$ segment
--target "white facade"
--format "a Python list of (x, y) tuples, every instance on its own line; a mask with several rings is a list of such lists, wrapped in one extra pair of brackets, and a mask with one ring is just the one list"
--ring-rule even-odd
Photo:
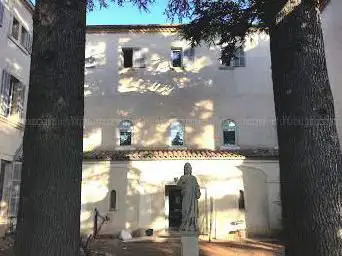
[[(95, 58), (90, 68), (86, 68), (85, 83), (85, 123), (84, 146), (85, 150), (103, 150), (120, 148), (117, 128), (121, 120), (130, 120), (134, 125), (132, 148), (149, 147), (169, 147), (169, 129), (171, 124), (178, 120), (185, 125), (185, 139), (184, 148), (219, 149), (223, 144), (222, 121), (228, 119), (237, 123), (236, 146), (242, 148), (276, 148), (277, 143), (271, 74), (271, 69), (268, 36), (255, 36), (253, 42), (249, 41), (245, 48), (245, 56), (246, 67), (227, 68), (220, 64), (220, 49), (216, 47), (208, 48), (204, 46), (195, 48), (193, 58), (183, 57), (183, 68), (171, 68), (170, 53), (172, 48), (183, 47), (183, 54), (190, 48), (172, 29), (164, 28), (121, 29), (116, 25), (108, 31), (101, 29), (89, 29), (87, 35), (86, 58)], [(124, 68), (122, 48), (140, 48), (140, 53), (143, 57), (144, 67), (136, 68)]]
[[(268, 37), (264, 35), (254, 36), (253, 41), (247, 40), (245, 47), (245, 67), (232, 68), (223, 66), (218, 59), (221, 50), (217, 48), (197, 47), (191, 57), (185, 55), (188, 45), (177, 37), (177, 33), (168, 27), (144, 27), (96, 26), (88, 28), (86, 50), (87, 61), (85, 80), (85, 121), (84, 150), (90, 152), (143, 149), (148, 150), (168, 150), (172, 149), (193, 150), (223, 150), (265, 149), (271, 151), (277, 147), (271, 68)], [(102, 232), (111, 234), (125, 228), (130, 230), (152, 228), (156, 231), (168, 230), (168, 199), (165, 186), (173, 184), (173, 178), (181, 175), (183, 166), (186, 161), (192, 162), (194, 175), (199, 176), (199, 182), (213, 202), (213, 208), (208, 207), (211, 201), (206, 201), (205, 216), (214, 223), (210, 234), (213, 238), (226, 239), (233, 222), (242, 220), (246, 226), (248, 235), (264, 235), (278, 231), (281, 227), (279, 168), (277, 160), (250, 160), (247, 156), (245, 160), (191, 160), (103, 161), (84, 162), (81, 221), (83, 231), (88, 232), (92, 224), (91, 214), (95, 207), (103, 214), (107, 214), (112, 220), (103, 227)], [(336, 120), (340, 141), (342, 141), (341, 115), (342, 111), (342, 74), (339, 70), (342, 64), (342, 18), (339, 14), (342, 9), (342, 1), (332, 0), (322, 14), (322, 20), (329, 76), (335, 104)], [(184, 124), (184, 143), (180, 145), (170, 145), (170, 127), (177, 122)], [(234, 145), (225, 146), (223, 120), (235, 121), (236, 140)], [(169, 52), (183, 48), (183, 68), (174, 68)], [(246, 211), (239, 211), (237, 207), (237, 195), (240, 190), (245, 191)], [(131, 131), (130, 145), (120, 145), (120, 131)], [(132, 48), (132, 68), (124, 67), (126, 48)], [(117, 209), (110, 209), (111, 193), (115, 189)], [(130, 129), (120, 130), (120, 121), (130, 121)]]
[(2, 231), (3, 224), (7, 221), (5, 216), (15, 214), (19, 195), (20, 169), (20, 164), (15, 164), (15, 155), (19, 148), (22, 142), (23, 130), (24, 125), (23, 118), (25, 118), (28, 89), (29, 84), (31, 45), (33, 26), (32, 16), (33, 10), (33, 6), (24, 0), (0, 0), (0, 86), (1, 90), (0, 107), (0, 155), (1, 165), (0, 169), (1, 173), (0, 177), (0, 181), (2, 185), (2, 193), (0, 227)]
[[(269, 38), (265, 35), (257, 35), (245, 45), (245, 66), (232, 68), (222, 65), (219, 60), (220, 49), (216, 47), (198, 47), (191, 51), (187, 43), (180, 40), (173, 26), (132, 26), (97, 26), (88, 28), (86, 50), (84, 151), (91, 152), (133, 150), (224, 150), (277, 150), (277, 143), (269, 46)], [(227, 160), (191, 159), (178, 160), (84, 161), (83, 168), (82, 209), (81, 216), (82, 230), (87, 233), (92, 227), (92, 215), (95, 207), (103, 214), (108, 214), (112, 220), (103, 227), (102, 233), (112, 234), (124, 228), (131, 230), (153, 228), (156, 232), (169, 229), (166, 186), (173, 185), (173, 178), (181, 176), (184, 162), (190, 162), (206, 196), (200, 200), (200, 216), (212, 238), (227, 239), (227, 234), (235, 228), (232, 223), (242, 221), (249, 235), (263, 235), (278, 231), (281, 227), (281, 211), (279, 203), (279, 168), (277, 160), (251, 159), (247, 158), (241, 160), (231, 159)], [(2, 1), (5, 7), (0, 32), (0, 70), (12, 75), (26, 87), (23, 108), (25, 114), (29, 80), (30, 50), (25, 41), (21, 42), (22, 27), (32, 35), (32, 9), (24, 1)], [(342, 65), (342, 1), (332, 0), (322, 14), (322, 19), (329, 76), (335, 103), (335, 109), (340, 140), (342, 141), (341, 117), (342, 113), (342, 74), (339, 69)], [(23, 125), (18, 115), (0, 116), (0, 158), (2, 162), (2, 178), (5, 185), (1, 210), (3, 224), (9, 207), (7, 201), (17, 201), (17, 196), (11, 181), (16, 185), (20, 179), (16, 168), (11, 165), (22, 139)], [(182, 145), (172, 145), (172, 126), (177, 123), (183, 125), (184, 135)], [(169, 53), (181, 49), (183, 55), (181, 68), (174, 67)], [(232, 134), (227, 134), (223, 123), (226, 119), (234, 122), (234, 143), (225, 143), (231, 139)], [(132, 68), (125, 68), (123, 49), (132, 48)], [(238, 191), (244, 191), (246, 204), (244, 212), (238, 209)], [(13, 16), (19, 23), (18, 41), (12, 37)], [(122, 145), (120, 137), (127, 137), (127, 131), (131, 135), (128, 144)], [(115, 209), (111, 209), (111, 191), (116, 194)], [(120, 128), (120, 122), (129, 120), (132, 126)], [(212, 230), (207, 226), (212, 221)], [(185, 55), (186, 50), (192, 55)]]
[[(230, 239), (230, 232), (247, 228), (248, 236), (259, 235), (268, 235), (279, 231), (281, 227), (279, 197), (278, 172), (278, 162), (273, 160), (237, 160), (167, 160), (145, 161), (124, 161), (120, 162), (100, 161), (84, 162), (82, 198), (81, 227), (83, 232), (91, 232), (93, 227), (93, 212), (96, 207), (102, 215), (107, 215), (111, 220), (101, 228), (101, 233), (114, 235), (124, 228), (133, 231), (152, 228), (156, 234), (169, 230), (169, 217), (170, 211), (169, 196), (166, 191), (166, 186), (175, 184), (174, 178), (183, 175), (183, 167), (186, 162), (190, 163), (201, 187), (201, 197), (199, 201), (199, 224), (201, 232), (207, 240), (209, 236), (214, 239)], [(245, 209), (239, 209), (239, 191), (244, 191)], [(115, 189), (116, 199), (116, 206), (113, 210), (110, 205), (111, 193)], [(241, 221), (239, 225), (234, 224)]]
[[(269, 40), (268, 35), (255, 35), (252, 41), (247, 39), (242, 67), (228, 67), (221, 64), (219, 47), (197, 47), (193, 50), (177, 35), (177, 27), (167, 26), (97, 26), (88, 28), (86, 48), (85, 95), (85, 120), (84, 151), (89, 152), (133, 150), (144, 149), (154, 154), (156, 149), (165, 154), (167, 150), (254, 150), (263, 149), (272, 151), (277, 148), (277, 143), (270, 63)], [(220, 160), (191, 158), (182, 160), (142, 160), (122, 162), (114, 161), (100, 161), (84, 162), (81, 223), (83, 232), (89, 232), (92, 227), (92, 211), (96, 208), (103, 214), (108, 214), (112, 221), (102, 228), (102, 233), (113, 234), (124, 228), (135, 230), (152, 228), (158, 233), (169, 229), (169, 201), (166, 187), (174, 184), (173, 178), (181, 175), (184, 163), (188, 160), (193, 166), (193, 174), (197, 177), (204, 193), (200, 201), (200, 221), (203, 233), (217, 239), (229, 239), (229, 232), (236, 230), (235, 222), (241, 222), (241, 226), (246, 226), (248, 235), (265, 235), (277, 232), (281, 229), (279, 198), (279, 169), (277, 160), (249, 160), (237, 161), (232, 159)], [(171, 145), (173, 128), (179, 124), (183, 125), (184, 132), (181, 145)], [(229, 135), (225, 135), (225, 129), (230, 130), (224, 124), (225, 119), (233, 122), (235, 140), (229, 144)], [(182, 51), (181, 67), (175, 67), (170, 55), (175, 51)], [(244, 210), (238, 209), (238, 197), (241, 190), (244, 194), (246, 205)], [(117, 209), (110, 209), (111, 190), (115, 190)], [(131, 136), (128, 145), (121, 145), (120, 134), (125, 138), (127, 130)], [(125, 56), (125, 51), (132, 52)], [(210, 222), (213, 228), (209, 231)]]

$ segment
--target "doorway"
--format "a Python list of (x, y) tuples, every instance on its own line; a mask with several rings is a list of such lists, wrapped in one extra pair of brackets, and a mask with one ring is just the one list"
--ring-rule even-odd
[(168, 199), (168, 205), (167, 205), (169, 210), (168, 215), (168, 220), (169, 224), (168, 227), (170, 231), (178, 231), (180, 227), (182, 219), (182, 198), (181, 189), (175, 185), (167, 185), (165, 188), (165, 194)]

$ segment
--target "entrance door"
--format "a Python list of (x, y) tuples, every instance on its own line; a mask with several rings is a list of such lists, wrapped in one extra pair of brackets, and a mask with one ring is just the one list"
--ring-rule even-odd
[(166, 196), (168, 196), (168, 204), (169, 210), (168, 218), (169, 224), (169, 230), (171, 230), (178, 231), (180, 227), (182, 219), (182, 200), (181, 189), (174, 185), (168, 185), (170, 186), (166, 186)]

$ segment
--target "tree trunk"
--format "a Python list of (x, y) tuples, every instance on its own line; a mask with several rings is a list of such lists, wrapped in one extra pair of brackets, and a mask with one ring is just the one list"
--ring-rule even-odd
[(82, 165), (82, 139), (83, 135), (84, 87), (85, 22), (85, 0), (38, 0), (34, 15), (34, 32), (33, 49), (31, 59), (31, 76), (28, 100), (27, 117), (23, 143), (24, 157), (20, 203), (15, 250), (16, 256), (72, 256), (79, 255), (80, 229), (80, 208)]
[(283, 18), (279, 18), (270, 31), (271, 43), (272, 72), (280, 154), (280, 169), (281, 195), (286, 244), (286, 255), (295, 256), (334, 256), (341, 255), (341, 225), (339, 191), (338, 187), (341, 174), (341, 154), (335, 122), (334, 105), (328, 77), (319, 12), (312, 0), (294, 0)]

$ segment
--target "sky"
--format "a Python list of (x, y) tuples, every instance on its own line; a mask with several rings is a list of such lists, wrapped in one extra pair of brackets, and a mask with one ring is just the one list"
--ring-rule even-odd
[[(134, 6), (130, 3), (125, 4), (123, 8), (112, 4), (106, 9), (101, 10), (97, 9), (91, 12), (87, 13), (87, 25), (106, 25), (129, 24), (170, 24), (171, 22), (163, 13), (167, 5), (167, 0), (157, 0), (150, 8), (149, 12), (140, 11), (136, 6)], [(178, 18), (173, 22), (178, 23)], [(186, 20), (182, 21), (186, 23)], [(35, 1), (31, 1), (34, 3)]]

